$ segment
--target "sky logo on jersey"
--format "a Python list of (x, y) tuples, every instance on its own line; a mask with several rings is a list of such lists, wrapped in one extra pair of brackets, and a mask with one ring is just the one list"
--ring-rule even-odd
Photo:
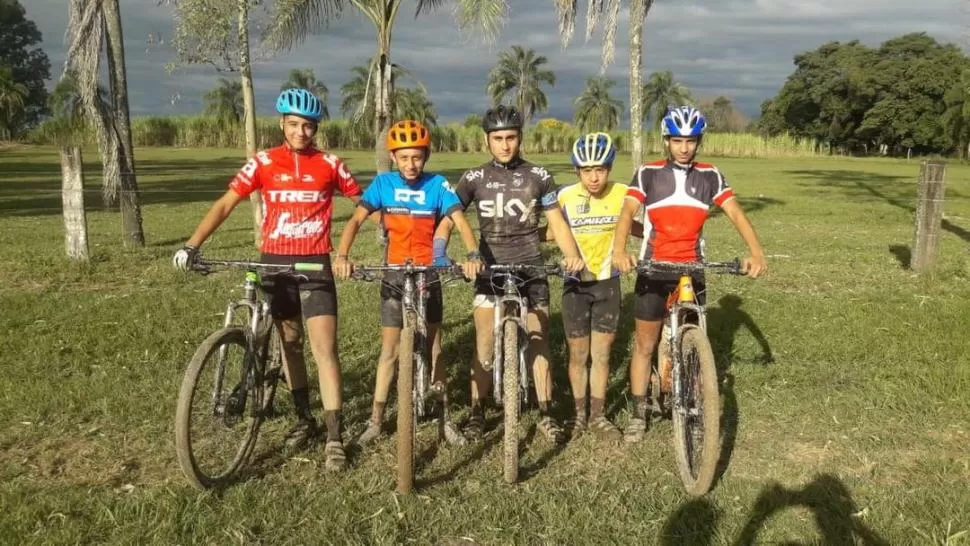
[(274, 231), (270, 234), (269, 238), (274, 240), (283, 237), (294, 239), (299, 239), (312, 237), (323, 233), (324, 229), (324, 224), (322, 220), (310, 220), (299, 222), (289, 222), (291, 215), (290, 213), (282, 213), (278, 219)]
[(412, 201), (423, 206), (426, 201), (426, 193), (422, 190), (413, 190), (402, 188), (396, 188), (394, 194), (395, 201), (407, 203)]
[(305, 190), (270, 190), (266, 192), (270, 201), (276, 203), (311, 203), (324, 202), (328, 200), (327, 194), (321, 191)]
[(473, 170), (467, 171), (464, 178), (470, 182), (484, 177), (484, 169), (475, 169)]
[(531, 172), (539, 177), (543, 181), (548, 180), (550, 176), (547, 170), (543, 167), (536, 166), (531, 168)]
[(498, 193), (495, 200), (483, 200), (478, 202), (477, 206), (482, 217), (490, 218), (517, 217), (522, 224), (527, 221), (536, 203), (535, 199), (530, 200), (527, 206), (522, 200), (515, 198), (505, 201), (504, 193)]

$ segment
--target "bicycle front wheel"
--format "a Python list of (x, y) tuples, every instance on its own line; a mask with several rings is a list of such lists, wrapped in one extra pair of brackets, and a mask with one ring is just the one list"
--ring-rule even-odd
[(679, 336), (678, 346), (682, 369), (680, 375), (680, 403), (675, 403), (672, 413), (674, 429), (674, 445), (677, 463), (682, 481), (688, 494), (694, 496), (701, 496), (708, 492), (712, 485), (719, 455), (719, 435), (720, 403), (715, 362), (709, 341), (702, 330), (694, 325), (685, 325)]
[(212, 488), (227, 484), (246, 461), (253, 449), (262, 417), (262, 385), (253, 361), (257, 357), (250, 350), (250, 334), (247, 328), (235, 326), (222, 329), (208, 336), (196, 351), (184, 375), (177, 402), (175, 429), (176, 449), (180, 467), (191, 484), (200, 489)]
[(397, 386), (398, 404), (397, 427), (398, 442), (397, 447), (397, 492), (401, 494), (410, 494), (413, 487), (414, 470), (415, 420), (416, 409), (413, 392), (414, 382), (414, 373), (415, 329), (416, 317), (413, 312), (406, 312), (404, 323), (405, 328), (401, 329), (398, 356), (398, 377)]
[(503, 352), (503, 401), (504, 423), (504, 438), (503, 475), (506, 483), (514, 483), (518, 480), (519, 464), (519, 448), (518, 427), (520, 407), (518, 345), (518, 324), (513, 321), (509, 320), (504, 323)]

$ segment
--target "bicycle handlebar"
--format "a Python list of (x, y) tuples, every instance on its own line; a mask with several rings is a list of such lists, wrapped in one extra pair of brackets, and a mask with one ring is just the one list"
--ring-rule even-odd
[(741, 270), (741, 264), (739, 258), (734, 258), (733, 260), (724, 262), (675, 262), (648, 260), (639, 262), (636, 267), (636, 270), (641, 273), (651, 273), (655, 272), (674, 273), (691, 273), (706, 270), (711, 270), (722, 273), (736, 275), (741, 275), (745, 274)]
[(539, 265), (529, 264), (489, 264), (484, 267), (493, 272), (506, 273), (525, 272), (537, 275), (543, 275), (550, 276), (563, 274), (564, 272), (561, 266), (556, 264), (543, 264)]
[(402, 272), (406, 275), (411, 274), (434, 272), (440, 274), (464, 278), (463, 270), (460, 265), (442, 266), (426, 265), (405, 264), (401, 265), (369, 265), (353, 266), (353, 272), (351, 276), (356, 280), (372, 281), (377, 279), (372, 274), (382, 272)]
[(282, 273), (324, 271), (324, 264), (314, 263), (297, 262), (292, 264), (274, 264), (243, 260), (222, 260), (206, 259), (199, 257), (189, 266), (191, 270), (204, 274), (209, 274), (214, 266), (243, 269), (254, 271), (258, 270), (276, 274)]

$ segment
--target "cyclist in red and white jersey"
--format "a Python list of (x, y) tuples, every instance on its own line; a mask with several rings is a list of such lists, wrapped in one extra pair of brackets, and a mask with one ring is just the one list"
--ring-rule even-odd
[(280, 146), (259, 152), (246, 163), (231, 182), (228, 191), (214, 203), (191, 237), (176, 254), (173, 261), (177, 268), (187, 270), (196, 258), (199, 248), (230, 214), (233, 209), (254, 191), (261, 192), (264, 204), (262, 228), (261, 262), (283, 264), (306, 262), (324, 264), (323, 272), (306, 274), (308, 281), (299, 282), (292, 278), (264, 279), (263, 286), (270, 302), (271, 312), (282, 334), (285, 373), (292, 392), (298, 420), (287, 436), (286, 443), (293, 447), (303, 447), (317, 432), (317, 425), (310, 409), (308, 380), (303, 351), (303, 327), (300, 316), (305, 320), (312, 352), (317, 364), (327, 437), (324, 451), (326, 469), (342, 470), (346, 460), (342, 438), (341, 408), (342, 400), (340, 366), (336, 350), (337, 299), (330, 259), (332, 245), (330, 236), (334, 193), (339, 192), (357, 204), (363, 191), (340, 158), (315, 148), (313, 141), (321, 117), (322, 103), (306, 89), (287, 89), (280, 94), (276, 106), (285, 140)]
[[(690, 106), (681, 106), (670, 110), (661, 122), (668, 159), (644, 164), (638, 168), (630, 185), (639, 189), (640, 202), (628, 201), (623, 208), (614, 241), (613, 262), (623, 273), (632, 271), (638, 260), (626, 252), (626, 243), (636, 214), (641, 208), (644, 235), (639, 258), (676, 262), (704, 261), (702, 230), (711, 206), (718, 205), (731, 221), (747, 245), (750, 255), (743, 260), (742, 269), (753, 279), (767, 271), (764, 253), (755, 231), (730, 187), (718, 169), (713, 165), (694, 161), (707, 123), (700, 111)], [(636, 342), (630, 369), (631, 392), (634, 399), (634, 412), (625, 432), (625, 440), (635, 442), (641, 440), (646, 430), (647, 393), (650, 380), (650, 362), (659, 342), (667, 297), (677, 285), (677, 276), (654, 275), (639, 275), (636, 282), (635, 324)], [(703, 275), (695, 274), (695, 290), (700, 304), (705, 304), (705, 289)]]

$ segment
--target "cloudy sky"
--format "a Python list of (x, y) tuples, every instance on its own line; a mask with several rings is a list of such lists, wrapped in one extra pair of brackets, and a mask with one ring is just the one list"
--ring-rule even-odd
[[(644, 74), (668, 69), (700, 97), (730, 96), (748, 115), (757, 115), (761, 101), (775, 95), (793, 69), (792, 56), (833, 40), (858, 40), (872, 46), (904, 33), (921, 31), (970, 51), (970, 0), (726, 0), (657, 0), (649, 13), (644, 34)], [(558, 36), (555, 10), (551, 0), (516, 0), (500, 37), (492, 45), (458, 35), (450, 9), (413, 19), (413, 1), (408, 0), (399, 14), (393, 37), (392, 57), (424, 82), (443, 122), (459, 120), (486, 107), (485, 79), (498, 51), (515, 43), (533, 49), (549, 59), (548, 67), (557, 74), (556, 86), (546, 90), (550, 108), (545, 115), (571, 120), (573, 99), (581, 92), (586, 78), (600, 71), (601, 33), (585, 43), (584, 17), (579, 19), (573, 41), (564, 49)], [(171, 8), (156, 6), (157, 0), (121, 0), (132, 115), (163, 114), (189, 114), (201, 111), (203, 94), (214, 86), (218, 76), (214, 70), (195, 66), (169, 75), (163, 68), (172, 56), (167, 42), (173, 34)], [(339, 87), (349, 79), (351, 66), (363, 64), (375, 52), (376, 42), (370, 23), (350, 8), (340, 20), (293, 50), (253, 66), (259, 114), (271, 114), (276, 94), (290, 69), (310, 68), (329, 86), (331, 115), (339, 115)], [(60, 75), (65, 55), (64, 36), (67, 18), (66, 0), (20, 0), (43, 34), (43, 48), (51, 59), (53, 76)], [(606, 74), (617, 81), (615, 96), (627, 100), (627, 12), (622, 12), (616, 59)], [(163, 37), (165, 45), (148, 45), (149, 34)]]

